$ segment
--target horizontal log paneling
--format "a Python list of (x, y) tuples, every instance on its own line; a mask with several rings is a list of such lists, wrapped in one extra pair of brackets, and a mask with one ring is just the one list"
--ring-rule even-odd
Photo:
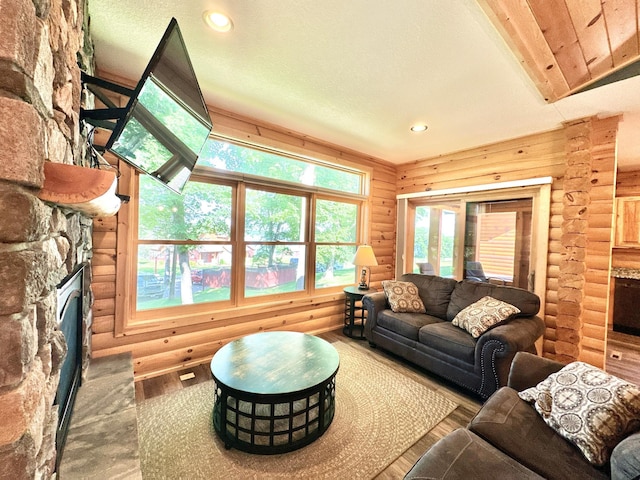
[[(557, 302), (557, 287), (558, 267), (563, 258), (559, 240), (562, 235), (564, 191), (562, 189), (562, 180), (566, 167), (565, 152), (566, 138), (562, 129), (460, 152), (402, 165), (398, 168), (398, 194), (415, 193), (428, 190), (437, 190), (483, 184), (550, 176), (556, 179), (552, 185), (550, 212), (550, 238), (548, 254), (547, 274), (552, 280), (548, 283), (545, 298), (547, 309), (555, 314), (555, 306)], [(553, 342), (546, 338), (543, 344), (544, 353), (551, 356), (554, 352)], [(547, 318), (546, 312), (540, 312), (543, 318)], [(551, 317), (551, 323), (555, 327), (555, 318)], [(545, 336), (554, 330), (548, 328)]]
[[(615, 163), (615, 142), (618, 117), (603, 120), (594, 118), (575, 123), (574, 133), (589, 136), (588, 166), (569, 162), (567, 153), (582, 147), (579, 142), (571, 145), (566, 128), (469, 150), (401, 165), (398, 169), (398, 194), (406, 194), (546, 176), (554, 177), (551, 195), (546, 276), (545, 309), (542, 315), (547, 325), (543, 347), (545, 356), (555, 357), (556, 318), (559, 301), (558, 294), (560, 273), (563, 266), (571, 270), (575, 268), (582, 278), (583, 291), (576, 297), (582, 302), (586, 321), (590, 327), (580, 333), (587, 338), (586, 353), (590, 358), (597, 356), (598, 349), (602, 350), (607, 321), (612, 218), (612, 187), (616, 180)], [(575, 186), (583, 184), (588, 196), (581, 207), (574, 196), (565, 195), (565, 173), (568, 192), (575, 192)], [(578, 249), (564, 235), (573, 231), (589, 239)], [(562, 352), (580, 351), (563, 346)], [(566, 264), (569, 259), (576, 265)]]
[(617, 166), (615, 148), (618, 125), (621, 117), (611, 117), (604, 119), (595, 119), (591, 121), (591, 187), (589, 191), (590, 203), (588, 207), (588, 229), (586, 233), (586, 265), (585, 280), (597, 275), (600, 281), (596, 282), (589, 281), (585, 284), (582, 318), (583, 322), (581, 348), (579, 359), (600, 367), (604, 367), (606, 348), (606, 334), (610, 311), (610, 274), (613, 239), (615, 187)]
[[(365, 235), (367, 242), (373, 246), (379, 265), (371, 268), (371, 285), (378, 289), (383, 280), (393, 278), (395, 269), (396, 195), (548, 176), (554, 178), (551, 194), (549, 239), (546, 271), (547, 283), (545, 312), (540, 312), (547, 326), (542, 346), (544, 354), (552, 358), (556, 356), (558, 296), (560, 266), (568, 252), (562, 248), (563, 225), (567, 206), (563, 184), (567, 165), (565, 128), (397, 166), (267, 124), (256, 122), (222, 110), (212, 110), (212, 117), (218, 133), (351, 166), (361, 166), (371, 174), (371, 189)], [(99, 356), (122, 351), (133, 351), (137, 378), (144, 378), (205, 361), (223, 344), (239, 336), (269, 329), (292, 329), (314, 333), (341, 327), (343, 320), (343, 297), (341, 293), (333, 299), (306, 307), (283, 306), (263, 312), (257, 307), (253, 310), (241, 310), (238, 315), (215, 321), (120, 336), (115, 335), (115, 297), (111, 297), (115, 287), (117, 263), (115, 253), (118, 223), (114, 216), (94, 220), (94, 262), (92, 266), (94, 294), (94, 355)], [(590, 204), (584, 216), (590, 227), (584, 280), (592, 285), (585, 289), (583, 320), (583, 357), (596, 360), (607, 325), (600, 320), (607, 308), (602, 297), (608, 281), (607, 243), (611, 240), (611, 227), (607, 220), (612, 183), (617, 182), (618, 193), (637, 195), (638, 173), (615, 176), (614, 170), (607, 169), (614, 154), (611, 124), (597, 120), (588, 120), (593, 122), (592, 176)], [(639, 265), (640, 259), (617, 248), (613, 257), (614, 265)]]
[[(92, 327), (93, 353), (95, 357), (127, 351), (133, 352), (136, 379), (146, 378), (207, 361), (224, 344), (241, 336), (267, 330), (282, 329), (313, 333), (318, 333), (342, 327), (344, 320), (344, 294), (340, 292), (326, 297), (322, 301), (289, 304), (283, 303), (273, 308), (259, 306), (237, 309), (221, 314), (212, 310), (210, 317), (216, 320), (197, 319), (200, 323), (176, 327), (172, 325), (151, 325), (121, 336), (116, 335), (116, 309), (115, 292), (117, 263), (116, 248), (118, 225), (125, 229), (128, 224), (127, 213), (122, 210), (117, 217), (99, 217), (94, 220), (94, 261), (92, 268), (95, 300), (93, 307), (94, 322)], [(361, 168), (370, 174), (371, 187), (364, 233), (365, 241), (373, 246), (379, 265), (371, 268), (371, 286), (379, 289), (382, 281), (394, 276), (396, 213), (396, 167), (388, 162), (351, 151), (262, 122), (258, 122), (218, 109), (211, 109), (211, 116), (217, 133), (294, 153), (298, 153), (339, 164)]]
[(105, 315), (103, 316), (94, 316), (91, 328), (92, 334), (92, 342), (96, 341), (96, 334), (104, 333), (109, 335), (111, 338), (115, 327), (115, 315)]

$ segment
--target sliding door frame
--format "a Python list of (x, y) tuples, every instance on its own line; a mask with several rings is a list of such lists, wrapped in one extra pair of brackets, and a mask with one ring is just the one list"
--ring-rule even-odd
[[(470, 202), (491, 201), (528, 198), (532, 198), (531, 269), (534, 274), (533, 289), (541, 301), (540, 317), (544, 317), (544, 303), (547, 279), (547, 268), (551, 191), (551, 176), (538, 179), (531, 179), (520, 182), (505, 182), (501, 184), (475, 186), (458, 189), (424, 192), (397, 196), (397, 215), (396, 278), (407, 272), (413, 272), (413, 257), (415, 209), (418, 206), (426, 206), (442, 204), (444, 199), (448, 203), (459, 201), (460, 211), (456, 221), (456, 233), (464, 232), (466, 220), (466, 204)], [(456, 250), (454, 271), (461, 277), (463, 270), (464, 254), (464, 242), (457, 241), (454, 246)], [(456, 238), (464, 236), (457, 234)]]

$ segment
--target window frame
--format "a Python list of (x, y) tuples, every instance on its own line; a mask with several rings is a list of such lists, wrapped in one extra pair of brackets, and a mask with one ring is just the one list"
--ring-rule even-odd
[[(316, 247), (314, 234), (316, 199), (328, 200), (355, 204), (357, 208), (355, 248), (358, 244), (366, 242), (364, 226), (368, 208), (370, 184), (370, 171), (364, 168), (359, 170), (363, 194), (340, 193), (319, 187), (278, 182), (270, 179), (214, 169), (207, 167), (194, 170), (192, 180), (231, 186), (232, 196), (231, 239), (222, 243), (232, 246), (232, 277), (229, 300), (176, 306), (138, 311), (136, 306), (137, 270), (137, 244), (167, 243), (166, 239), (152, 240), (141, 240), (137, 238), (138, 229), (139, 181), (141, 174), (124, 162), (120, 162), (120, 191), (132, 197), (126, 208), (121, 208), (118, 218), (116, 275), (119, 280), (116, 284), (115, 335), (119, 336), (217, 321), (229, 322), (244, 313), (251, 314), (259, 307), (261, 312), (274, 311), (292, 303), (306, 304), (324, 296), (335, 297), (336, 292), (341, 292), (345, 285), (315, 288)], [(245, 191), (248, 187), (307, 197), (307, 217), (304, 243), (306, 252), (306, 272), (304, 289), (286, 294), (287, 299), (282, 301), (282, 295), (268, 295), (253, 297), (244, 297), (245, 267), (245, 255), (247, 243), (244, 238)], [(168, 243), (195, 245), (221, 242), (182, 240), (173, 240)], [(325, 166), (335, 166), (331, 162), (313, 161)], [(238, 142), (249, 148), (266, 149), (263, 147), (250, 146), (243, 142)], [(269, 147), (269, 153), (281, 153)], [(348, 171), (356, 171), (356, 167), (348, 167)], [(308, 161), (307, 156), (300, 156), (301, 160)], [(221, 141), (230, 141), (225, 137)], [(347, 245), (352, 243), (336, 243)]]
[(466, 202), (505, 200), (516, 198), (532, 198), (532, 216), (531, 270), (534, 274), (533, 290), (541, 299), (541, 312), (544, 312), (544, 301), (547, 275), (546, 266), (548, 247), (551, 194), (551, 176), (538, 179), (524, 180), (520, 182), (506, 182), (502, 184), (472, 186), (446, 190), (397, 196), (397, 216), (398, 234), (396, 240), (396, 274), (398, 278), (406, 271), (413, 271), (413, 238), (411, 230), (413, 227), (415, 206), (440, 205), (444, 202), (451, 203), (458, 202), (460, 212), (456, 222), (456, 241), (454, 247), (455, 262), (454, 270), (456, 280), (461, 280), (464, 269), (464, 242), (460, 240), (465, 231), (466, 213)]

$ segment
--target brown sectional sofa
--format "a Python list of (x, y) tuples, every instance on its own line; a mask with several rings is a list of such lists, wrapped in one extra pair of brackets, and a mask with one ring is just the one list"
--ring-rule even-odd
[(406, 475), (404, 480), (431, 479), (519, 479), (542, 478), (563, 480), (570, 479), (603, 479), (628, 480), (640, 478), (640, 432), (629, 436), (613, 449), (610, 462), (602, 467), (596, 467), (589, 463), (579, 450), (549, 427), (531, 405), (520, 399), (518, 392), (534, 386), (551, 374), (561, 369), (563, 364), (522, 352), (515, 355), (508, 381), (508, 386), (502, 388), (490, 397), (467, 427), (458, 429), (441, 439), (426, 452)]
[[(520, 351), (535, 352), (535, 342), (544, 333), (544, 323), (537, 315), (541, 304), (537, 295), (519, 288), (472, 281), (457, 281), (453, 279), (421, 274), (405, 274), (398, 280), (415, 283), (427, 313), (397, 313), (391, 310), (387, 297), (383, 291), (363, 296), (363, 304), (367, 311), (365, 335), (371, 345), (381, 347), (410, 361), (477, 394), (483, 398), (487, 398), (502, 386), (506, 385), (509, 369), (514, 355)], [(522, 311), (517, 317), (504, 324), (495, 326), (477, 338), (450, 322), (460, 311), (485, 296), (490, 296), (518, 307)]]

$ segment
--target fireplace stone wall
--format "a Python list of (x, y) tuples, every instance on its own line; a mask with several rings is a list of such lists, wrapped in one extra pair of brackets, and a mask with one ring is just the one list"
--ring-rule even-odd
[[(92, 219), (41, 201), (36, 196), (44, 181), (43, 166), (46, 161), (84, 165), (85, 142), (79, 128), (79, 113), (81, 90), (79, 62), (90, 66), (92, 55), (86, 24), (86, 0), (0, 0), (0, 155), (0, 275), (2, 292), (0, 296), (0, 413), (2, 420), (0, 431), (0, 478), (27, 479), (54, 478), (57, 409), (53, 405), (59, 378), (59, 369), (66, 349), (64, 337), (56, 325), (56, 285), (82, 262), (90, 262), (92, 249), (91, 237)], [(87, 287), (89, 298), (85, 299), (84, 330), (90, 329), (92, 297)], [(85, 366), (90, 354), (89, 335), (85, 335), (84, 356)], [(85, 280), (88, 288), (91, 279), (89, 267)]]

